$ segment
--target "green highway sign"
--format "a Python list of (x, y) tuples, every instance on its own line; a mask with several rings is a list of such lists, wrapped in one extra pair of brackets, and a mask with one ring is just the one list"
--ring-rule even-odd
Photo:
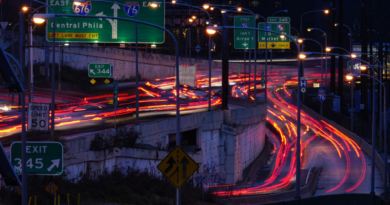
[(88, 65), (88, 75), (89, 77), (98, 78), (112, 78), (113, 76), (113, 66), (110, 65), (112, 64), (98, 63), (91, 63), (89, 64)]
[(290, 17), (268, 17), (267, 19), (268, 23), (290, 23)]
[(348, 61), (347, 64), (347, 71), (351, 71), (352, 66), (351, 61)]
[[(151, 7), (151, 1), (135, 0), (130, 1), (126, 0), (119, 0), (115, 1), (109, 0), (113, 3), (88, 1), (79, 5), (73, 4), (73, 1), (63, 0), (46, 0), (46, 3), (53, 9), (55, 14), (68, 14), (77, 15), (80, 17), (67, 17), (63, 16), (55, 18), (55, 25), (53, 25), (53, 19), (48, 20), (46, 31), (47, 40), (51, 42), (53, 37), (52, 28), (55, 26), (55, 37), (57, 42), (75, 42), (98, 43), (131, 43), (135, 42), (135, 23), (123, 20), (104, 18), (81, 18), (84, 16), (110, 16), (131, 19), (135, 20), (136, 16), (138, 20), (154, 24), (165, 28), (165, 6), (162, 4), (156, 8)], [(160, 44), (164, 42), (165, 36), (165, 31), (157, 28), (138, 23), (138, 43)], [(118, 3), (126, 4), (126, 6), (119, 5)]]
[[(27, 156), (26, 160), (27, 174), (46, 175), (61, 175), (63, 171), (63, 145), (59, 142), (51, 142), (47, 141), (45, 142), (27, 142), (26, 149)], [(22, 142), (13, 142), (11, 145), (11, 163), (17, 173), (21, 175), (22, 165)]]
[[(267, 46), (268, 44), (268, 49), (290, 49), (290, 42), (289, 38), (285, 37), (283, 39), (280, 35), (269, 32), (268, 31), (267, 37), (268, 41)], [(268, 23), (266, 26), (266, 23), (258, 23), (258, 28), (277, 32), (281, 33), (285, 35), (290, 35), (290, 23)], [(266, 32), (261, 32), (261, 30), (258, 34), (259, 43), (258, 48), (261, 49), (265, 49), (266, 47)]]
[[(237, 49), (245, 49), (254, 48), (256, 44), (255, 43), (255, 31), (253, 30), (238, 29), (234, 29), (234, 48)], [(254, 28), (255, 26), (255, 18), (252, 16), (235, 16), (234, 19), (234, 26), (237, 27), (244, 27), (242, 28), (250, 27)], [(248, 44), (252, 43), (251, 44), (251, 45)]]

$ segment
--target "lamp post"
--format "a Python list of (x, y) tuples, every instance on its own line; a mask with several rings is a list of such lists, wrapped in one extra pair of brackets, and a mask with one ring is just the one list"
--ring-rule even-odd
[[(375, 194), (374, 190), (375, 186), (375, 106), (373, 102), (372, 105), (372, 151), (372, 156), (371, 175), (371, 189), (370, 194)], [(375, 71), (372, 65), (369, 63), (363, 60), (359, 59), (356, 58), (356, 54), (352, 54), (349, 56), (347, 56), (339, 54), (330, 53), (329, 55), (346, 57), (353, 58), (355, 58), (359, 61), (367, 64), (371, 68), (372, 72), (372, 95), (372, 99), (376, 98), (375, 97)], [(323, 53), (315, 52), (306, 52), (305, 54), (309, 55), (312, 54), (321, 54)]]
[[(303, 49), (303, 42), (306, 41), (312, 41), (316, 43), (321, 47), (321, 51), (324, 51), (323, 46), (317, 41), (313, 39), (307, 38), (300, 38), (299, 40), (298, 38), (298, 43), (302, 44), (302, 51)], [(320, 86), (322, 90), (324, 82), (323, 81), (323, 56), (321, 53), (321, 86)], [(320, 110), (320, 114), (323, 115), (323, 101), (320, 102), (321, 107)]]
[[(387, 178), (388, 174), (387, 172), (388, 168), (387, 157), (387, 126), (384, 126), (384, 130), (385, 136), (384, 140), (385, 148), (384, 146), (385, 152), (384, 156), (385, 166), (385, 188), (384, 193), (387, 193), (387, 182), (388, 182)], [(386, 87), (380, 80), (373, 78), (383, 87), (384, 91), (383, 104), (384, 105), (383, 110), (383, 121), (385, 125), (386, 123)], [(349, 74), (347, 74), (346, 77), (347, 80), (353, 80), (354, 76)], [(358, 74), (362, 76), (371, 77), (371, 78), (373, 77), (365, 74)]]
[[(353, 131), (353, 114), (354, 110), (353, 103), (353, 98), (354, 94), (353, 96), (354, 88), (353, 90), (354, 84), (354, 78), (352, 78), (350, 79), (351, 83), (351, 105), (350, 107), (351, 111), (350, 109), (351, 124), (351, 128), (350, 129), (352, 133)], [(339, 49), (344, 51), (351, 55), (351, 53), (347, 50), (341, 47), (328, 47), (326, 48), (328, 52), (329, 52), (334, 49)], [(351, 58), (351, 67), (354, 67), (352, 66), (353, 62), (352, 59), (354, 58)], [(353, 68), (351, 68), (351, 72), (353, 73)], [(356, 58), (356, 55), (355, 56)]]
[[(298, 98), (297, 107), (297, 130), (296, 151), (296, 194), (295, 198), (299, 199), (301, 198), (300, 193), (300, 147), (301, 133), (300, 129), (301, 125), (300, 115), (301, 107), (301, 102), (300, 98), (301, 94), (300, 89), (301, 91), (301, 86), (299, 82), (298, 85), (298, 93), (297, 100)], [(210, 35), (216, 33), (216, 30), (229, 29), (243, 29), (256, 30), (264, 32), (268, 32), (280, 35), (284, 35), (283, 34), (278, 32), (272, 31), (268, 31), (267, 29), (253, 28), (246, 28), (230, 26), (220, 26), (214, 27), (208, 26), (207, 30)], [(300, 68), (301, 64), (300, 58), (301, 59), (299, 48), (299, 44), (294, 40), (294, 38), (288, 35), (284, 36), (292, 40), (295, 44), (296, 45), (299, 59), (298, 60), (298, 65)], [(299, 77), (301, 73), (301, 69), (298, 69), (298, 75)]]
[[(32, 0), (35, 2), (41, 3), (51, 10), (52, 13), (48, 14), (46, 14), (46, 19), (53, 19), (53, 23), (52, 46), (53, 51), (52, 58), (52, 86), (51, 113), (51, 135), (52, 139), (54, 137), (55, 121), (55, 19), (56, 15), (51, 7), (47, 4), (43, 2), (36, 0)], [(38, 23), (42, 23), (46, 20), (44, 18), (37, 16), (37, 18), (35, 18), (34, 17), (37, 14), (34, 14), (33, 18), (34, 18), (34, 22), (35, 23), (40, 24)]]
[[(323, 31), (323, 30), (316, 28), (308, 28), (308, 30), (307, 28), (308, 32), (310, 32), (314, 30), (317, 30), (323, 33), (324, 33), (325, 37), (325, 46), (323, 47), (327, 47), (327, 36), (326, 32)], [(327, 69), (327, 65), (328, 57), (326, 53), (325, 56), (325, 74), (326, 72), (325, 79), (325, 83), (326, 85), (328, 81), (327, 78), (328, 73)], [(328, 11), (329, 13), (329, 10), (321, 10), (324, 11)], [(327, 86), (326, 87), (327, 89)]]
[[(350, 52), (352, 52), (352, 39), (351, 41), (352, 37), (352, 32), (350, 27), (345, 24), (342, 25), (349, 29), (349, 34), (348, 34), (350, 41)], [(335, 26), (339, 26), (340, 24), (339, 23), (335, 23)]]
[(27, 190), (27, 184), (26, 155), (26, 122), (25, 99), (25, 80), (23, 70), (22, 68), (16, 59), (10, 54), (6, 52), (5, 53), (6, 55), (13, 60), (19, 69), (20, 71), (20, 81), (23, 87), (22, 86), (21, 95), (21, 122), (22, 132), (22, 205), (27, 205), (27, 195), (28, 197)]
[(310, 13), (317, 12), (324, 12), (325, 14), (329, 14), (329, 10), (325, 9), (327, 10), (314, 10), (306, 12), (302, 14), (301, 13), (300, 22), (300, 36), (302, 37), (303, 32), (302, 29), (302, 25), (303, 15)]

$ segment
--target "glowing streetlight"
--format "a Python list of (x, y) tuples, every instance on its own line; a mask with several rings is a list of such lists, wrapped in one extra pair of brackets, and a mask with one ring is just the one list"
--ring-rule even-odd
[(175, 4), (177, 2), (174, 0), (172, 0), (172, 4)]
[(26, 12), (28, 11), (28, 7), (27, 6), (23, 6), (22, 9), (25, 13)]
[(367, 67), (363, 65), (359, 68), (363, 71), (367, 70)]
[(351, 58), (356, 58), (358, 56), (355, 54), (351, 54)]
[(221, 12), (223, 14), (224, 14), (228, 11), (222, 9)]
[(192, 19), (196, 20), (194, 19), (198, 18), (194, 15), (192, 17)]
[(243, 8), (239, 7), (238, 6), (237, 11), (241, 12), (243, 10), (241, 9)]
[(299, 57), (301, 60), (305, 59), (306, 57), (306, 55), (304, 54), (300, 54)]
[[(216, 30), (211, 28), (207, 28), (206, 30), (208, 34), (212, 35), (216, 33)], [(215, 26), (214, 25), (214, 27), (215, 27)]]
[(189, 18), (189, 22), (191, 22), (192, 24), (193, 20), (192, 18), (191, 18)]
[(153, 3), (152, 2), (151, 7), (155, 8), (159, 6), (158, 5), (157, 3)]
[(211, 7), (207, 4), (205, 4), (204, 3), (203, 8), (207, 10), (208, 9)]
[(308, 28), (307, 31), (310, 32), (312, 31), (312, 28)]
[(324, 13), (327, 14), (329, 13), (329, 10), (324, 10)]
[(326, 49), (326, 52), (330, 52), (332, 49), (330, 47), (326, 47), (325, 51)]
[(353, 76), (351, 74), (347, 74), (346, 76), (346, 80), (349, 81), (353, 80)]
[(297, 42), (299, 43), (303, 43), (303, 39), (298, 39)]
[(80, 3), (82, 2), (77, 1), (73, 1), (75, 2), (73, 4), (77, 6), (82, 4)]
[(284, 35), (280, 35), (280, 37), (282, 40), (286, 38), (285, 37)]
[(214, 7), (210, 7), (210, 10), (214, 10)]
[(40, 24), (44, 23), (46, 19), (51, 19), (55, 18), (55, 14), (51, 13), (47, 14), (35, 14), (33, 15), (33, 19), (34, 23), (39, 24)]

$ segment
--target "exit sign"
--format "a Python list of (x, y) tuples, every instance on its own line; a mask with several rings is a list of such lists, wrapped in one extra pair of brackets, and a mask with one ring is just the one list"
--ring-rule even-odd
[[(26, 166), (28, 174), (45, 175), (61, 175), (63, 171), (63, 145), (59, 142), (53, 142), (47, 141), (45, 142), (27, 142), (26, 147)], [(21, 174), (22, 166), (22, 142), (15, 142), (11, 144), (11, 163), (14, 168), (17, 174)]]

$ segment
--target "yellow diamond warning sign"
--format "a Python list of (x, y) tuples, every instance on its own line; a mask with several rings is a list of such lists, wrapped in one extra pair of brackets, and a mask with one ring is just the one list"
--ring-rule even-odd
[(55, 193), (58, 189), (58, 187), (52, 182), (50, 182), (45, 188), (45, 190), (51, 194), (51, 195)]
[(165, 159), (161, 161), (161, 163), (157, 165), (157, 167), (163, 175), (167, 177), (174, 185), (176, 188), (180, 188), (183, 184), (199, 167), (197, 163), (186, 153), (182, 150), (180, 146), (176, 146), (174, 150), (169, 154), (167, 155)]
[(95, 84), (96, 82), (96, 80), (94, 79), (92, 79), (90, 80), (91, 84)]
[(107, 79), (103, 82), (105, 82), (105, 84), (109, 84), (110, 83), (109, 79)]

